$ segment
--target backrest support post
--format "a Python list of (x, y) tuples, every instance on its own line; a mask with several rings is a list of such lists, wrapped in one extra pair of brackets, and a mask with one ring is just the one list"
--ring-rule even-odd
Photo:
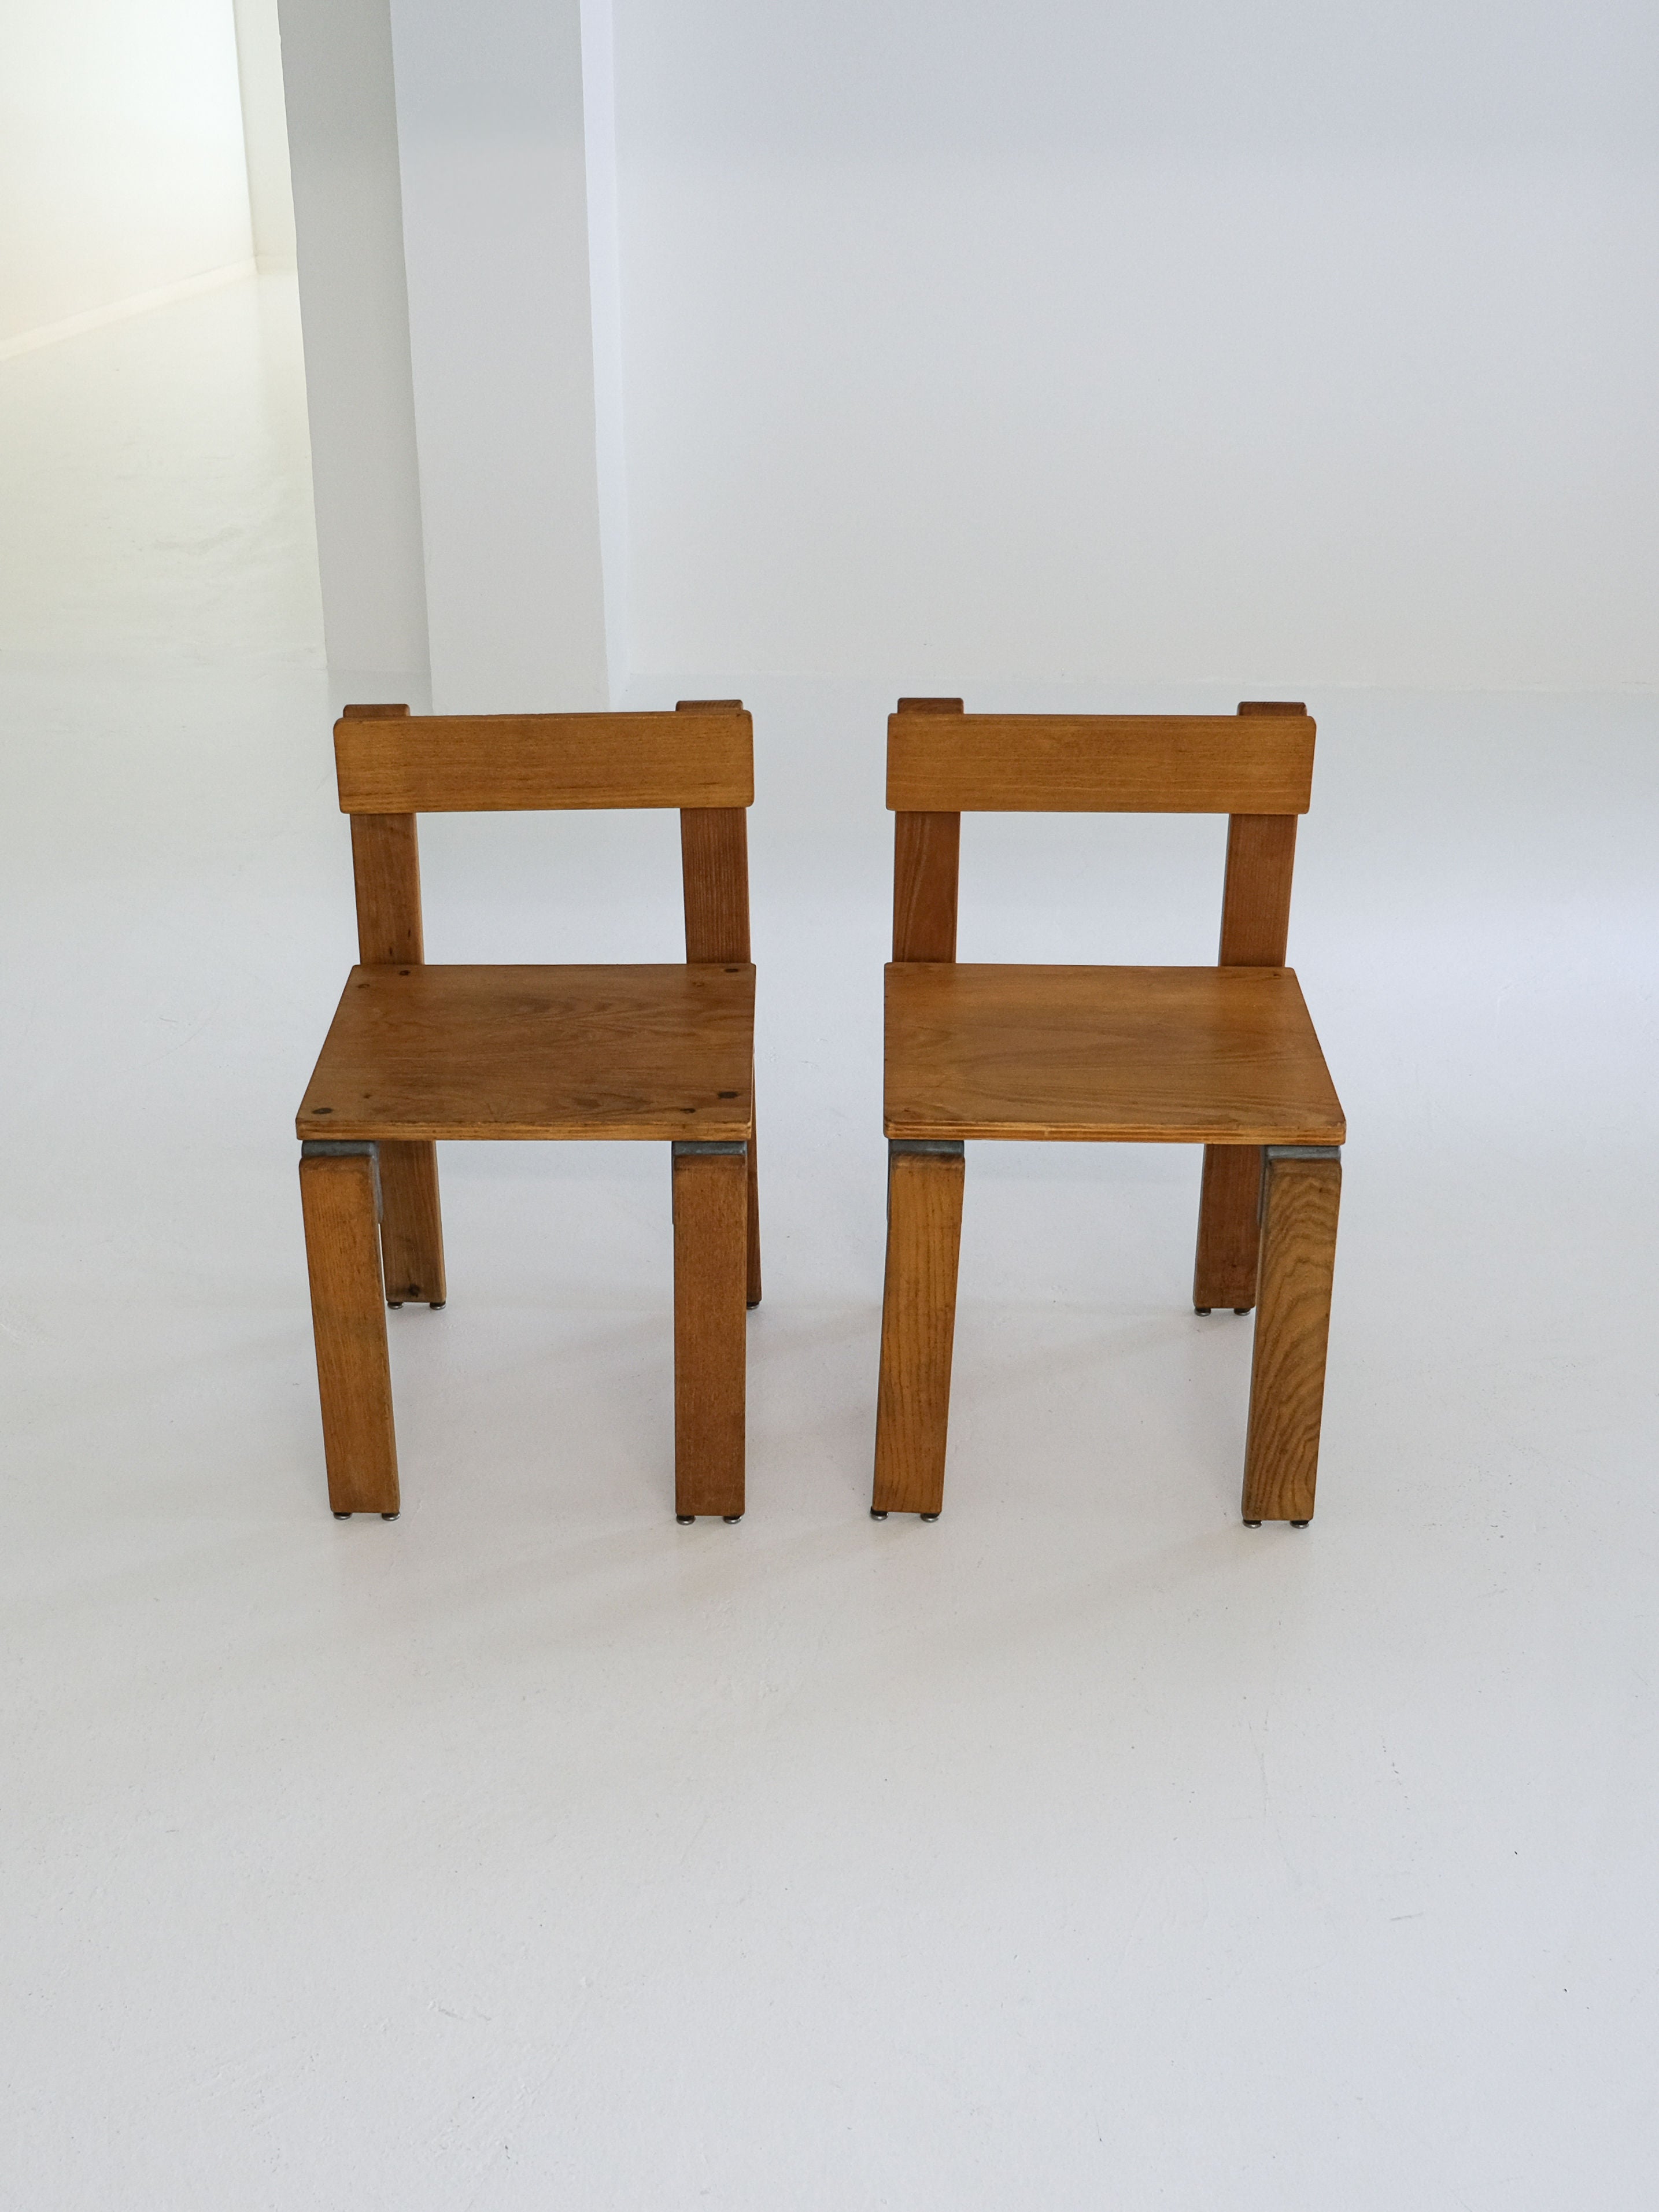
[[(1285, 965), (1297, 819), (1294, 813), (1278, 814), (1232, 814), (1229, 822), (1218, 964), (1274, 967)], [(1245, 702), (1238, 705), (1239, 716), (1306, 715), (1302, 702)]]
[[(745, 811), (741, 806), (681, 808), (680, 814), (686, 954), (688, 963), (745, 963), (751, 958)], [(677, 713), (729, 714), (741, 710), (741, 701), (677, 701)]]
[[(952, 963), (956, 958), (959, 883), (960, 812), (899, 811), (895, 812), (895, 860), (892, 959), (896, 962)], [(901, 698), (896, 704), (900, 714), (963, 715), (965, 707), (963, 699)]]
[[(353, 813), (349, 817), (361, 963), (364, 965), (423, 963), (423, 934), (419, 872), (417, 817), (410, 813)], [(408, 718), (409, 706), (356, 704), (343, 708), (343, 719), (356, 720)]]

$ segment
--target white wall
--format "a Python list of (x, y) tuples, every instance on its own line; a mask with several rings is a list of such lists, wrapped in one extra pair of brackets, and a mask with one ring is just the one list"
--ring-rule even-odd
[(247, 260), (252, 252), (233, 13), (228, 0), (9, 0), (0, 16), (0, 344)]
[(817, 672), (947, 690), (995, 678), (1113, 686), (1210, 683), (1273, 695), (1334, 684), (1579, 687), (1659, 683), (1659, 433), (1648, 392), (1659, 343), (1659, 19), (1647, 0), (1369, 0), (1340, 10), (1309, 0), (826, 0), (791, 10), (750, 0), (283, 0), (285, 39), (303, 16), (324, 73), (289, 110), (327, 119), (307, 144), (313, 269), (301, 258), (324, 538), (331, 642), (363, 634), (368, 598), (396, 598), (405, 659), (429, 625), (438, 704), (583, 703), (663, 681)]
[(877, 673), (900, 688), (954, 690), (997, 674), (1114, 682), (1214, 680), (1270, 692), (1333, 683), (1571, 686), (1659, 681), (1653, 361), (1659, 356), (1656, 15), (1649, 0), (1372, 0), (1339, 9), (1317, 0), (1171, 0), (1157, 9), (1120, 0), (829, 0), (793, 10), (762, 0), (617, 0), (617, 45), (632, 656), (638, 670)]

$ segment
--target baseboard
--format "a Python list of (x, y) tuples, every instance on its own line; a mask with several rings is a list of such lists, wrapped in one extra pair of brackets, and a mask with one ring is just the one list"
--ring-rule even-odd
[(0, 362), (85, 332), (228, 284), (257, 273), (258, 264), (251, 258), (46, 325), (0, 341)]

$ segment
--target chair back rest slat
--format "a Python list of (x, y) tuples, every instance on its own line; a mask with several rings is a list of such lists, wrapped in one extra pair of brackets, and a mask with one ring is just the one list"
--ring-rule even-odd
[(422, 717), (344, 715), (334, 730), (340, 805), (347, 814), (576, 809), (745, 807), (753, 798), (751, 718), (739, 708), (692, 715), (670, 712)]
[(366, 965), (419, 963), (424, 960), (416, 822), (419, 812), (600, 808), (676, 808), (680, 811), (687, 961), (745, 964), (750, 958), (745, 810), (753, 796), (751, 718), (738, 701), (684, 701), (672, 713), (415, 718), (405, 705), (348, 705), (334, 730), (340, 804), (350, 818), (361, 962)]
[(1285, 961), (1297, 817), (1309, 806), (1316, 726), (1300, 702), (1242, 702), (1237, 716), (1146, 716), (967, 715), (957, 699), (901, 699), (889, 725), (887, 804), (895, 815), (894, 961), (951, 962), (956, 957), (962, 811), (1104, 811), (1227, 812), (1229, 818), (1219, 964), (1283, 966)]
[(1305, 713), (1246, 717), (1179, 716), (953, 715), (911, 710), (890, 718), (887, 805), (896, 811), (1121, 811), (1297, 814), (1308, 810), (1316, 727)]

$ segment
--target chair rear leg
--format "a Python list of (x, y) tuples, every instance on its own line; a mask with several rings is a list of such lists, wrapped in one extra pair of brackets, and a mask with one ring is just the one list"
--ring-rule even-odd
[(744, 1511), (746, 1314), (749, 1261), (747, 1147), (743, 1144), (675, 1143), (672, 1147), (676, 1516), (683, 1521), (709, 1514), (736, 1521)]
[(302, 1147), (300, 1173), (330, 1504), (337, 1516), (362, 1511), (395, 1516), (400, 1506), (381, 1270), (377, 1236), (377, 1164), (373, 1145), (337, 1146), (308, 1143)]
[(964, 1174), (963, 1144), (893, 1141), (890, 1143), (888, 1234), (878, 1392), (872, 1514), (911, 1510), (935, 1519), (942, 1510)]
[(393, 1306), (422, 1302), (436, 1308), (444, 1305), (447, 1297), (436, 1149), (432, 1141), (384, 1141), (379, 1147), (382, 1201), (381, 1238), (386, 1301)]
[(1341, 1181), (1340, 1152), (1337, 1148), (1268, 1147), (1265, 1153), (1260, 1278), (1242, 1511), (1247, 1523), (1272, 1519), (1305, 1523), (1314, 1513), (1333, 1274)]
[(1218, 1308), (1244, 1311), (1255, 1304), (1259, 1261), (1259, 1218), (1263, 1154), (1257, 1146), (1205, 1146), (1193, 1299), (1195, 1310), (1204, 1313)]
[(763, 1296), (757, 1183), (757, 1147), (753, 1126), (747, 1149), (746, 1304), (751, 1309), (760, 1304)]

